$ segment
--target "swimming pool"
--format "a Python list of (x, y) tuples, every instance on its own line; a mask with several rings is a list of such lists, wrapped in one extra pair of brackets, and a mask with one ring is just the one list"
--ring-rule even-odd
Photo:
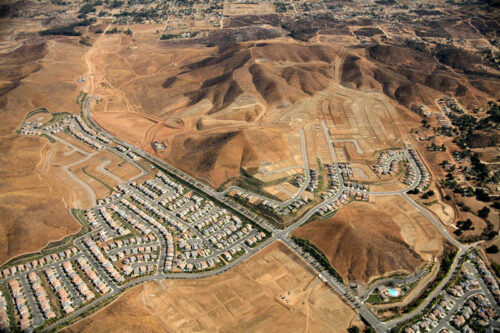
[(394, 289), (388, 288), (388, 290), (389, 296), (394, 297), (398, 297), (400, 293), (399, 291)]

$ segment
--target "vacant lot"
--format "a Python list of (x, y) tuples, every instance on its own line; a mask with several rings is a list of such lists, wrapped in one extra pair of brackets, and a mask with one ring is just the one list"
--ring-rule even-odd
[[(216, 277), (200, 280), (169, 280), (144, 284), (130, 290), (109, 306), (96, 314), (69, 327), (65, 332), (102, 332), (104, 327), (106, 332), (140, 331), (157, 332), (288, 332), (345, 332), (347, 328), (354, 324), (361, 326), (358, 315), (346, 305), (308, 269), (304, 265), (290, 250), (280, 243), (275, 243), (233, 270)], [(286, 297), (284, 301), (280, 296)]]

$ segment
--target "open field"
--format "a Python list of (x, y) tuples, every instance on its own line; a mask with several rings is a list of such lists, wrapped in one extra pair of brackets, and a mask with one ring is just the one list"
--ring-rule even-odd
[[(60, 168), (65, 162), (77, 157), (77, 153), (67, 156), (63, 152), (62, 145), (51, 145), (46, 138), (21, 137), (14, 132), (28, 112), (43, 107), (52, 112), (80, 112), (74, 100), (80, 89), (76, 80), (78, 76), (85, 69), (80, 59), (85, 51), (77, 41), (65, 38), (56, 38), (46, 41), (35, 40), (25, 44), (15, 41), (3, 41), (0, 57), (2, 88), (4, 83), (9, 82), (6, 96), (3, 89), (0, 104), (2, 111), (2, 121), (0, 125), (1, 169), (0, 174), (0, 215), (3, 217), (0, 222), (0, 263), (14, 256), (28, 252), (37, 251), (51, 241), (57, 240), (78, 230), (79, 226), (68, 210), (73, 207), (85, 207), (88, 203), (85, 194), (69, 179), (62, 174)], [(17, 21), (12, 27), (23, 30), (33, 28), (33, 20), (24, 20), (23, 22)], [(29, 76), (29, 80), (19, 80), (19, 76)], [(39, 114), (34, 116), (35, 120), (45, 115)]]
[(275, 332), (303, 331), (308, 332), (345, 332), (347, 328), (355, 324), (362, 326), (356, 313), (346, 305), (307, 268), (290, 250), (280, 243), (275, 243), (240, 265), (222, 276), (199, 280), (169, 280), (147, 283), (129, 290), (110, 305), (92, 316), (67, 328), (62, 332), (98, 332), (105, 327), (107, 332), (131, 331), (138, 329), (156, 332), (193, 332), (231, 332), (235, 330), (242, 332), (254, 332), (258, 331)]

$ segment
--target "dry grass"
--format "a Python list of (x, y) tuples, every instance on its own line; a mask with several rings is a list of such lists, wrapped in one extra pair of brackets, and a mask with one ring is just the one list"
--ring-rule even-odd
[[(23, 253), (37, 251), (51, 241), (57, 240), (77, 231), (79, 226), (70, 214), (70, 207), (84, 206), (86, 199), (72, 181), (61, 176), (60, 167), (65, 159), (61, 152), (63, 148), (58, 145), (52, 145), (44, 138), (32, 138), (19, 136), (14, 132), (29, 111), (43, 106), (53, 112), (80, 112), (74, 100), (80, 89), (75, 79), (85, 71), (81, 59), (85, 49), (78, 45), (78, 39), (56, 38), (47, 41), (45, 47), (34, 47), (28, 46), (19, 48), (13, 53), (1, 54), (3, 69), (12, 69), (16, 66), (21, 66), (13, 72), (8, 71), (4, 72), (29, 74), (29, 80), (22, 81), (5, 96), (0, 97), (0, 107), (2, 111), (2, 121), (0, 125), (0, 155), (2, 167), (0, 171), (0, 217), (0, 263)], [(37, 65), (37, 72), (25, 73), (25, 67)], [(32, 22), (25, 21), (26, 26), (32, 26)], [(18, 42), (12, 41), (13, 49)], [(66, 160), (72, 160), (69, 155)]]
[[(344, 303), (309, 270), (290, 250), (280, 243), (275, 243), (234, 269), (221, 276), (200, 280), (169, 280), (147, 283), (129, 290), (116, 301), (96, 314), (67, 328), (62, 332), (103, 332), (130, 332), (138, 330), (152, 332), (235, 332), (344, 332), (353, 324), (362, 325), (357, 314)], [(289, 303), (280, 299), (281, 294), (287, 298)]]
[(314, 221), (296, 230), (294, 234), (299, 237), (310, 240), (320, 248), (328, 257), (337, 271), (346, 279), (367, 282), (377, 277), (397, 272), (411, 273), (418, 267), (423, 264), (424, 260), (429, 261), (439, 254), (442, 249), (442, 242), (440, 234), (426, 218), (399, 196), (377, 197), (370, 203), (354, 202), (341, 210), (331, 219)]

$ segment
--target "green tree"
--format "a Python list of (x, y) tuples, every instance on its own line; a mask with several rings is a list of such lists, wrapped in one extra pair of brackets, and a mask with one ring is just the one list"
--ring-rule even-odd
[(478, 212), (478, 216), (484, 219), (487, 218), (490, 212), (490, 208), (486, 206), (484, 207), (480, 210)]
[(487, 248), (486, 247), (486, 252), (492, 254), (498, 253), (499, 251), (498, 247), (496, 246), (498, 245), (492, 245)]

